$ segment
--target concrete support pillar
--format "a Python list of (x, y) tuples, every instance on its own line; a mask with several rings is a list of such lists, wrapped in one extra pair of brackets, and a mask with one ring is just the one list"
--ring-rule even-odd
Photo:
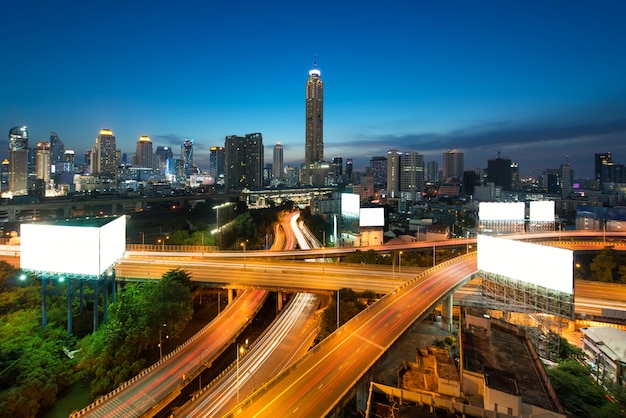
[(72, 335), (73, 331), (73, 325), (72, 304), (73, 298), (72, 279), (68, 277), (68, 305), (67, 309), (68, 321), (68, 334)]
[(234, 293), (233, 289), (228, 289), (228, 302), (229, 304), (232, 303), (234, 297)]
[(449, 297), (445, 298), (442, 302), (442, 315), (441, 328), (447, 331), (453, 331), (453, 298), (451, 294)]
[(277, 308), (278, 312), (282, 311), (283, 307), (283, 292), (281, 291), (280, 290), (277, 294)]

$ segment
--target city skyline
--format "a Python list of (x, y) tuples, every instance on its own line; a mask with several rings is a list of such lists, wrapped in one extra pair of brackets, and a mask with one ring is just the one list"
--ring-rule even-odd
[(305, 143), (304, 85), (315, 59), (325, 85), (324, 112), (324, 155), (327, 162), (336, 156), (353, 159), (358, 170), (366, 166), (373, 156), (384, 156), (389, 149), (424, 154), (424, 161), (440, 161), (447, 149), (457, 149), (465, 154), (465, 169), (487, 168), (487, 160), (500, 156), (520, 163), (520, 175), (538, 175), (547, 168), (557, 168), (568, 159), (577, 177), (593, 177), (594, 153), (612, 152), (614, 162), (626, 163), (626, 56), (618, 49), (626, 31), (620, 21), (626, 8), (619, 0), (596, 3), (556, 1), (548, 4), (484, 2), (472, 5), (455, 1), (440, 5), (400, 1), (391, 8), (368, 2), (336, 4), (322, 1), (311, 7), (282, 2), (268, 6), (254, 3), (206, 5), (194, 2), (172, 5), (109, 2), (102, 5), (71, 2), (33, 6), (20, 1), (6, 7), (9, 18), (0, 28), (6, 41), (0, 50), (8, 63), (0, 71), (5, 81), (0, 109), (0, 158), (8, 156), (8, 133), (12, 126), (28, 125), (30, 149), (54, 132), (80, 159), (102, 129), (112, 129), (122, 152), (132, 156), (141, 135), (148, 135), (156, 146), (171, 146), (176, 156), (184, 140), (194, 138), (194, 162), (203, 170), (208, 169), (209, 147), (223, 146), (226, 136), (259, 132), (265, 137), (265, 161), (272, 161), (272, 144), (282, 142), (285, 164), (298, 165), (304, 161)]

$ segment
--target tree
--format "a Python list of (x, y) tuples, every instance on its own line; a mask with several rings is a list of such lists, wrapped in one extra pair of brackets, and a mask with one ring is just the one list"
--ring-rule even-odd
[(603, 251), (595, 257), (591, 263), (590, 268), (594, 280), (605, 282), (614, 282), (613, 273), (617, 265), (615, 254), (615, 250), (611, 247), (605, 247)]

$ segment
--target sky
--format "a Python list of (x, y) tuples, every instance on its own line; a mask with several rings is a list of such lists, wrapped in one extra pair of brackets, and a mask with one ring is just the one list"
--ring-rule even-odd
[(172, 146), (177, 151), (185, 138), (194, 138), (194, 160), (200, 169), (207, 169), (210, 146), (223, 146), (225, 136), (262, 132), (266, 163), (272, 163), (272, 149), (278, 140), (284, 146), (284, 163), (298, 166), (304, 159), (305, 115), (305, 84), (315, 59), (324, 84), (324, 159), (353, 158), (355, 169), (363, 169), (373, 156), (385, 155), (389, 149), (420, 152), (426, 161), (441, 161), (443, 152), (452, 148), (464, 153), (466, 169), (487, 167), (487, 161), (499, 156), (519, 163), (521, 176), (534, 175), (569, 162), (578, 178), (593, 177), (594, 153), (612, 152), (614, 162), (626, 164), (626, 4), (625, 0), (423, 1), (247, 1), (51, 1), (13, 0), (4, 5), (0, 27), (0, 157), (8, 156), (8, 131), (14, 125), (28, 125), (31, 148), (55, 131), (68, 149), (74, 149), (80, 162), (102, 128), (113, 130), (121, 152), (133, 155), (140, 135), (148, 135), (156, 145)]

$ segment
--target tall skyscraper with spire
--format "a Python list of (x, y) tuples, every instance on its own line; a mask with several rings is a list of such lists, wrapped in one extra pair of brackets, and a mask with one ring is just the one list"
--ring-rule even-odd
[(283, 175), (283, 148), (280, 142), (277, 142), (274, 148), (273, 153), (273, 178), (276, 180), (282, 180), (284, 176)]
[(305, 164), (324, 161), (323, 131), (323, 83), (321, 79), (321, 73), (316, 64), (316, 59), (314, 62), (314, 68), (309, 71), (309, 76), (306, 85), (306, 127), (305, 150)]

